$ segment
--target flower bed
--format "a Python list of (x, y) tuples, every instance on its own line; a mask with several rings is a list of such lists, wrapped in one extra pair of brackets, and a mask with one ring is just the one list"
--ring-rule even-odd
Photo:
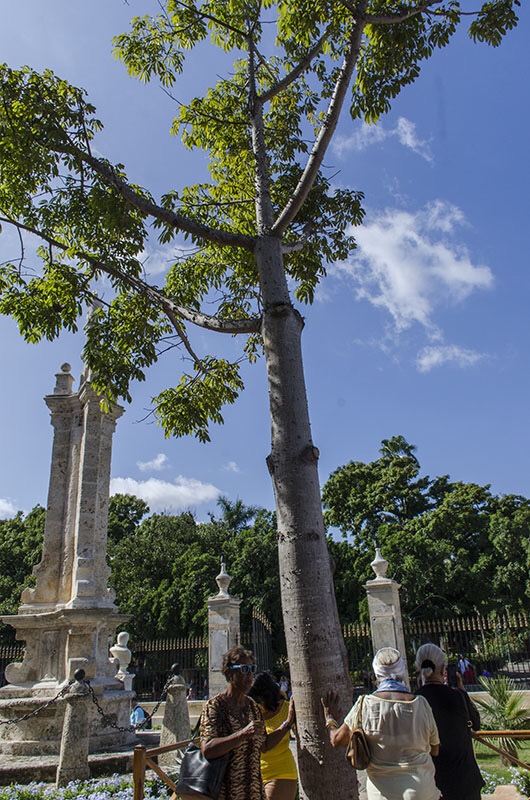
[[(25, 785), (16, 784), (6, 787), (0, 787), (0, 800), (133, 800), (133, 783), (131, 775), (114, 775), (109, 777), (84, 781), (75, 781), (70, 783), (65, 787), (57, 788), (52, 784), (35, 782)], [(150, 779), (145, 781), (145, 800), (169, 800), (170, 792), (164, 784), (157, 779)]]

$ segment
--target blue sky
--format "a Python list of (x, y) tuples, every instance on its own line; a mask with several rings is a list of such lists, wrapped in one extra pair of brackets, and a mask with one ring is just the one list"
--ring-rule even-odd
[[(494, 492), (530, 495), (529, 360), (528, 306), (530, 283), (528, 231), (530, 159), (528, 144), (530, 49), (530, 13), (526, 3), (518, 26), (497, 49), (472, 44), (464, 33), (427, 63), (419, 80), (404, 91), (380, 125), (369, 128), (343, 114), (337, 139), (325, 162), (337, 184), (365, 191), (366, 225), (354, 231), (359, 247), (348, 263), (332, 265), (313, 306), (305, 308), (304, 353), (314, 442), (319, 448), (322, 483), (336, 467), (351, 460), (369, 461), (377, 458), (381, 439), (400, 434), (415, 445), (423, 471), (433, 476), (448, 473), (452, 479), (491, 485)], [(0, 29), (0, 58), (13, 66), (47, 67), (86, 90), (106, 128), (95, 144), (102, 155), (125, 164), (129, 177), (157, 194), (196, 180), (204, 171), (204, 156), (193, 157), (167, 134), (175, 105), (156, 85), (140, 86), (111, 55), (111, 36), (126, 29), (130, 17), (153, 7), (147, 0), (91, 0), (24, 0), (10, 6)], [(264, 460), (269, 450), (268, 399), (263, 361), (245, 370), (248, 387), (235, 406), (225, 409), (225, 426), (212, 428), (212, 442), (204, 446), (194, 439), (166, 440), (149, 413), (151, 396), (178, 380), (182, 366), (179, 355), (168, 353), (149, 373), (147, 383), (133, 385), (133, 402), (119, 421), (114, 441), (111, 491), (128, 491), (145, 497), (153, 511), (194, 510), (198, 519), (206, 519), (219, 494), (272, 509), (272, 490)], [(62, 336), (56, 343), (24, 344), (12, 320), (0, 318), (0, 364), (4, 389), (0, 394), (0, 518), (46, 503), (52, 432), (43, 396), (53, 391), (55, 373), (66, 360), (79, 378), (82, 336)], [(181, 100), (191, 97), (224, 67), (200, 53), (191, 57), (189, 70), (173, 92)], [(155, 282), (171, 256), (152, 242), (146, 265)], [(0, 262), (17, 256), (17, 238), (5, 229), (0, 236)], [(198, 349), (212, 347), (207, 333), (197, 332)]]

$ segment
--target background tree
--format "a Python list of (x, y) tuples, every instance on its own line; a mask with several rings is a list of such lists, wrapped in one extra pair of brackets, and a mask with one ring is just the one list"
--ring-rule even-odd
[[(137, 638), (183, 637), (207, 634), (207, 598), (216, 592), (215, 578), (219, 572), (221, 554), (225, 559), (232, 579), (231, 592), (242, 598), (241, 621), (243, 629), (250, 630), (253, 607), (261, 609), (269, 619), (275, 621), (273, 632), (273, 650), (278, 655), (286, 654), (282, 626), (276, 622), (281, 618), (276, 533), (274, 515), (268, 511), (245, 506), (240, 500), (233, 503), (223, 497), (219, 503), (223, 513), (219, 519), (214, 518), (208, 523), (197, 523), (191, 514), (170, 515), (152, 515), (138, 525), (111, 548), (111, 584), (115, 590), (120, 611), (131, 614), (130, 631)], [(122, 509), (136, 498), (118, 495), (110, 500), (110, 509), (115, 505)]]
[[(171, 87), (183, 70), (186, 52), (208, 40), (236, 59), (230, 75), (180, 109), (173, 127), (187, 147), (208, 152), (211, 182), (170, 190), (159, 200), (127, 178), (124, 168), (94, 154), (93, 141), (101, 126), (83, 93), (50, 73), (1, 69), (0, 140), (0, 207), (4, 223), (41, 237), (42, 275), (28, 275), (20, 263), (4, 265), (0, 274), (0, 312), (13, 315), (29, 342), (56, 335), (61, 328), (74, 329), (84, 304), (92, 305), (99, 277), (109, 278), (116, 296), (92, 314), (84, 355), (96, 388), (107, 402), (130, 396), (129, 381), (145, 378), (145, 369), (157, 359), (160, 340), (173, 334), (189, 354), (193, 368), (155, 399), (156, 412), (168, 435), (194, 434), (207, 440), (209, 421), (222, 421), (221, 406), (234, 401), (243, 386), (237, 362), (195, 352), (189, 337), (189, 325), (246, 337), (243, 353), (252, 361), (263, 347), (268, 375), (272, 441), (268, 464), (275, 490), (284, 621), (298, 711), (302, 792), (316, 796), (351, 796), (344, 759), (327, 751), (319, 699), (331, 677), (346, 706), (350, 698), (345, 655), (334, 597), (320, 503), (316, 449), (312, 443), (301, 352), (302, 317), (291, 300), (310, 301), (327, 263), (345, 258), (355, 247), (345, 228), (362, 220), (361, 194), (347, 189), (333, 189), (321, 166), (348, 94), (352, 118), (374, 122), (389, 109), (392, 99), (419, 74), (421, 63), (453, 36), (461, 19), (459, 3), (330, 0), (314, 3), (205, 2), (201, 5), (165, 0), (156, 16), (135, 17), (130, 32), (116, 38), (116, 52), (133, 76)], [(182, 233), (196, 249), (172, 266), (162, 289), (146, 283), (142, 276), (141, 255), (151, 223), (166, 244)], [(517, 21), (514, 9), (519, 0), (489, 0), (471, 17), (470, 37), (496, 45)], [(215, 313), (205, 314), (206, 302), (215, 304)]]
[(367, 608), (363, 584), (373, 576), (370, 566), (377, 541), (389, 562), (392, 575), (400, 582), (403, 614), (415, 618), (429, 618), (476, 612), (529, 609), (530, 605), (528, 574), (529, 559), (530, 503), (524, 498), (511, 495), (500, 497), (492, 496), (489, 487), (450, 481), (446, 475), (432, 479), (420, 475), (420, 465), (414, 453), (415, 449), (399, 436), (382, 442), (381, 457), (372, 463), (351, 462), (335, 471), (322, 488), (326, 522), (342, 531), (344, 542), (330, 542), (330, 550), (336, 562), (335, 582), (340, 611), (346, 609), (350, 620), (366, 616)]
[[(20, 596), (23, 589), (33, 584), (32, 568), (40, 559), (44, 531), (45, 517), (45, 509), (38, 504), (25, 517), (22, 512), (18, 512), (14, 518), (0, 521), (0, 615), (15, 614), (20, 604)], [(0, 623), (0, 642), (10, 643), (14, 641), (14, 630)]]
[(136, 528), (144, 516), (149, 513), (149, 506), (145, 501), (135, 496), (128, 494), (117, 494), (109, 497), (108, 518), (108, 527), (107, 529), (109, 553), (112, 553), (112, 546), (120, 542), (123, 538), (131, 536), (135, 532)]

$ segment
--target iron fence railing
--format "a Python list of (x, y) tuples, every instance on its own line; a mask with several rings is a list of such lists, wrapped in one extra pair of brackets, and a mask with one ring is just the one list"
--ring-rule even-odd
[[(524, 688), (530, 688), (530, 621), (525, 611), (514, 614), (471, 615), (431, 620), (404, 620), (403, 625), (406, 653), (410, 674), (414, 674), (414, 656), (417, 649), (422, 643), (431, 641), (439, 645), (447, 654), (450, 661), (457, 661), (461, 655), (470, 662), (472, 668), (464, 680), (469, 688), (476, 686), (479, 675), (505, 675)], [(373, 649), (369, 625), (360, 623), (344, 625), (343, 633), (348, 655), (349, 667), (355, 686), (368, 682), (373, 654)]]

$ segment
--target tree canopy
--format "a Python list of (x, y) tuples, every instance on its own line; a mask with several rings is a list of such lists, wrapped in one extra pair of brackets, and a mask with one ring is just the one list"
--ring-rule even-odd
[[(92, 308), (83, 355), (94, 387), (107, 404), (130, 396), (130, 381), (143, 379), (168, 340), (183, 349), (190, 361), (177, 384), (162, 390), (154, 400), (155, 411), (168, 436), (191, 434), (207, 441), (211, 422), (221, 422), (223, 405), (234, 402), (243, 387), (239, 360), (198, 353), (189, 331), (194, 327), (242, 337), (241, 358), (253, 362), (262, 351), (265, 357), (271, 417), (271, 450), (267, 462), (275, 493), (283, 616), (297, 706), (301, 796), (350, 797), (352, 791), (343, 758), (323, 750), (326, 738), (319, 697), (325, 693), (331, 673), (344, 705), (351, 694), (325, 539), (318, 474), (318, 450), (312, 439), (301, 346), (303, 320), (293, 301), (310, 302), (328, 264), (347, 257), (356, 247), (348, 229), (363, 222), (362, 195), (357, 189), (335, 187), (322, 165), (344, 105), (353, 120), (378, 121), (404, 86), (413, 82), (434, 50), (445, 47), (464, 20), (472, 40), (496, 45), (517, 22), (517, 0), (488, 0), (468, 14), (457, 1), (331, 0), (284, 2), (160, 0), (157, 13), (134, 17), (129, 31), (115, 38), (115, 53), (131, 74), (143, 81), (157, 80), (169, 90), (184, 73), (187, 52), (208, 42), (232, 60), (229, 77), (214, 78), (205, 92), (179, 108), (172, 129), (188, 149), (207, 152), (209, 180), (189, 186), (169, 186), (159, 199), (129, 178), (125, 167), (100, 155), (98, 135), (103, 127), (85, 93), (49, 71), (0, 67), (0, 220), (21, 234), (21, 259), (0, 266), (0, 312), (15, 318), (27, 342), (56, 337), (61, 329), (75, 330), (84, 307)], [(162, 287), (146, 281), (140, 256), (152, 229), (162, 244), (185, 240), (184, 257), (173, 260)], [(24, 238), (30, 233), (39, 239), (40, 273), (26, 269)], [(113, 287), (110, 298), (99, 296), (103, 278)]]
[(428, 618), (507, 609), (530, 609), (530, 583), (528, 576), (530, 549), (530, 500), (516, 495), (494, 496), (489, 487), (450, 481), (448, 475), (435, 478), (420, 475), (420, 465), (415, 455), (416, 448), (400, 436), (382, 442), (380, 458), (370, 463), (352, 462), (334, 471), (322, 489), (326, 523), (342, 531), (344, 542), (330, 542), (330, 549), (337, 563), (335, 576), (339, 609), (347, 608), (350, 619), (366, 613), (363, 583), (374, 576), (370, 567), (377, 544), (389, 562), (391, 574), (401, 585), (402, 613), (413, 618)]
[[(22, 250), (20, 260), (0, 266), (0, 312), (14, 317), (28, 342), (55, 338), (61, 329), (76, 330), (84, 306), (93, 309), (84, 354), (95, 387), (109, 402), (130, 396), (130, 381), (146, 379), (146, 370), (159, 356), (161, 342), (179, 341), (190, 356), (191, 367), (176, 385), (161, 392), (153, 401), (158, 417), (168, 435), (192, 434), (207, 441), (210, 421), (222, 422), (222, 406), (235, 400), (242, 388), (239, 363), (211, 355), (200, 357), (191, 344), (190, 326), (244, 336), (243, 358), (253, 361), (259, 353), (264, 290), (254, 256), (263, 232), (283, 241), (283, 268), (293, 282), (295, 299), (310, 303), (327, 264), (345, 258), (356, 244), (345, 228), (362, 222), (362, 191), (334, 188), (321, 166), (344, 102), (349, 104), (350, 118), (377, 122), (403, 87), (413, 82), (434, 50), (445, 47), (466, 14), (457, 2), (345, 2), (189, 3), (165, 0), (156, 14), (133, 17), (130, 30), (114, 38), (114, 51), (132, 76), (170, 88), (185, 75), (186, 53), (207, 41), (236, 58), (231, 74), (179, 109), (171, 128), (189, 150), (204, 150), (209, 156), (210, 181), (186, 187), (170, 187), (158, 200), (128, 177), (124, 166), (95, 155), (102, 124), (85, 92), (49, 71), (0, 67), (0, 218), (23, 236), (34, 233), (40, 241), (41, 274), (23, 268), (30, 246)], [(469, 38), (498, 46), (505, 33), (516, 25), (518, 0), (491, 0), (470, 14)], [(170, 267), (163, 288), (146, 282), (140, 257), (152, 230), (165, 245), (181, 237), (189, 243), (186, 253)], [(101, 278), (111, 283), (115, 297), (102, 303)]]
[[(12, 519), (0, 520), (0, 615), (16, 614), (20, 602), (20, 596), (23, 589), (33, 584), (32, 568), (38, 563), (41, 553), (46, 512), (42, 506), (37, 505), (26, 515), (19, 511)], [(0, 641), (12, 641), (12, 631), (0, 624)]]
[[(274, 515), (266, 510), (243, 506), (241, 501), (231, 502), (224, 498), (219, 501), (221, 515), (207, 523), (197, 523), (190, 513), (175, 516), (154, 514), (137, 525), (119, 540), (110, 550), (111, 584), (116, 591), (120, 612), (131, 614), (129, 629), (133, 636), (146, 638), (205, 635), (207, 631), (207, 598), (217, 592), (215, 579), (219, 572), (221, 555), (225, 560), (232, 582), (230, 591), (242, 598), (241, 621), (244, 628), (250, 631), (252, 608), (260, 609), (270, 620), (278, 621), (281, 616), (278, 561)], [(117, 505), (122, 509), (138, 498), (118, 495), (110, 499), (110, 514)], [(281, 625), (275, 624), (274, 643), (276, 652), (284, 654), (285, 646)]]

